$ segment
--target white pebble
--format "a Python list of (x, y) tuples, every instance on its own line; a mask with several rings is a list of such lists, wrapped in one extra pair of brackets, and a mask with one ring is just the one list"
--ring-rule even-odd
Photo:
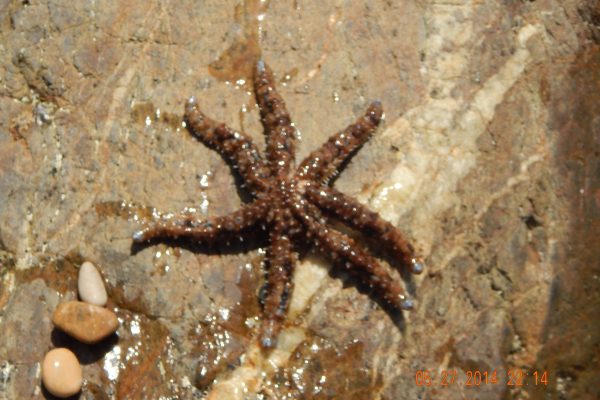
[(65, 348), (58, 348), (50, 351), (45, 355), (42, 365), (42, 380), (45, 388), (53, 395), (60, 398), (66, 398), (74, 395), (80, 391), (83, 383), (82, 369), (75, 355), (69, 350)]
[(102, 277), (92, 262), (86, 261), (81, 265), (78, 278), (78, 292), (82, 301), (99, 306), (104, 306), (108, 299), (107, 294)]

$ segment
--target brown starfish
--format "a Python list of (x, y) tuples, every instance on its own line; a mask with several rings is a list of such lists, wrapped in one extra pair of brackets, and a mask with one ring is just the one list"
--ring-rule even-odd
[(294, 170), (295, 143), (297, 134), (283, 100), (276, 90), (272, 71), (260, 59), (255, 66), (254, 89), (266, 137), (266, 160), (262, 156), (249, 137), (207, 117), (200, 111), (194, 97), (188, 101), (185, 108), (185, 122), (191, 133), (224, 156), (238, 172), (254, 199), (232, 214), (199, 220), (188, 214), (169, 214), (134, 234), (134, 241), (140, 243), (153, 239), (186, 238), (209, 244), (222, 239), (239, 236), (250, 227), (263, 225), (268, 232), (269, 245), (267, 253), (267, 281), (260, 337), (261, 347), (268, 348), (274, 346), (287, 312), (293, 285), (293, 272), (298, 258), (293, 245), (306, 241), (311, 242), (337, 264), (366, 277), (367, 284), (393, 307), (406, 310), (413, 308), (413, 302), (408, 298), (399, 282), (393, 279), (382, 265), (349, 236), (330, 227), (327, 217), (334, 217), (367, 236), (377, 239), (414, 273), (421, 273), (424, 265), (416, 258), (413, 248), (395, 227), (354, 199), (334, 189), (330, 184), (340, 168), (373, 134), (382, 118), (383, 112), (380, 102), (373, 102), (362, 117), (342, 131), (334, 135), (319, 149), (312, 153)]

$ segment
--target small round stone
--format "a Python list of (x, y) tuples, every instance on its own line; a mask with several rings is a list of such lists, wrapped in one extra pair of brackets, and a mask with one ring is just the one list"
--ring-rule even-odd
[(86, 261), (80, 267), (78, 279), (78, 292), (82, 301), (99, 306), (104, 306), (108, 299), (107, 294), (102, 277), (92, 262)]
[(74, 395), (80, 391), (83, 383), (82, 369), (75, 355), (69, 350), (65, 348), (57, 348), (48, 352), (45, 356), (42, 365), (42, 381), (45, 388), (53, 395), (60, 398), (66, 398)]
[(54, 313), (52, 319), (53, 323), (60, 329), (69, 335), (83, 343), (90, 344), (96, 343), (114, 333), (118, 329), (119, 323), (115, 313), (105, 308), (82, 302), (76, 301), (67, 301), (59, 304)]

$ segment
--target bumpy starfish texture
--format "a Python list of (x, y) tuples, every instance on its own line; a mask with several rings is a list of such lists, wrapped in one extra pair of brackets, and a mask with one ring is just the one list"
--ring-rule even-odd
[(354, 272), (358, 272), (384, 300), (394, 307), (406, 310), (413, 309), (413, 302), (406, 294), (401, 284), (394, 279), (381, 264), (358, 244), (354, 239), (330, 226), (328, 218), (336, 218), (366, 236), (375, 238), (398, 258), (400, 263), (414, 273), (421, 273), (424, 265), (415, 255), (414, 249), (397, 228), (354, 199), (331, 187), (331, 182), (345, 162), (371, 137), (382, 119), (383, 112), (380, 102), (373, 102), (358, 120), (333, 136), (319, 149), (313, 152), (294, 169), (295, 144), (297, 135), (283, 100), (276, 90), (272, 71), (260, 59), (255, 66), (254, 90), (266, 138), (266, 160), (249, 137), (207, 117), (199, 109), (195, 99), (191, 98), (186, 104), (184, 118), (189, 131), (201, 141), (224, 156), (239, 173), (253, 200), (231, 214), (199, 220), (189, 213), (169, 214), (134, 234), (134, 241), (140, 243), (152, 240), (185, 238), (209, 244), (243, 235), (246, 230), (255, 226), (264, 226), (268, 233), (269, 244), (266, 257), (267, 279), (259, 344), (264, 348), (273, 347), (286, 316), (293, 286), (293, 273), (298, 257), (294, 244), (312, 243), (336, 264)]

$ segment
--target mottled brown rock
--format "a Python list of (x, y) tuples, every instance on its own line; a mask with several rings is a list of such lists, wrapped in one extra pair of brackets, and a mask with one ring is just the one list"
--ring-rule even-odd
[[(122, 322), (118, 342), (86, 358), (85, 377), (97, 398), (208, 398), (218, 383), (234, 383), (240, 377), (253, 384), (247, 398), (438, 399), (561, 399), (600, 398), (600, 319), (600, 248), (597, 244), (600, 228), (599, 8), (595, 0), (577, 0), (420, 2), (411, 0), (338, 2), (237, 0), (181, 2), (169, 7), (158, 1), (74, 2), (41, 0), (1, 2), (0, 9), (0, 257), (0, 315), (3, 335), (0, 344), (0, 392), (12, 399), (44, 399), (39, 390), (39, 362), (56, 341), (50, 318), (59, 298), (75, 298), (78, 265), (89, 259), (102, 266), (102, 274)], [(131, 235), (153, 211), (177, 210), (192, 204), (208, 215), (224, 215), (238, 208), (245, 193), (222, 158), (180, 129), (184, 101), (194, 94), (204, 113), (252, 136), (259, 148), (263, 142), (258, 115), (246, 81), (248, 60), (260, 53), (276, 73), (277, 83), (301, 136), (296, 150), (299, 161), (359, 115), (372, 100), (381, 100), (386, 118), (373, 139), (352, 160), (333, 186), (373, 208), (410, 237), (426, 259), (425, 273), (407, 285), (417, 301), (415, 310), (402, 316), (386, 312), (347, 276), (329, 277), (327, 261), (317, 256), (300, 257), (287, 330), (296, 330), (272, 356), (250, 357), (259, 324), (262, 253), (249, 241), (207, 248), (191, 244), (179, 250), (167, 244), (132, 250)], [(548, 371), (548, 385), (507, 386), (505, 382), (466, 388), (466, 374), (495, 368), (505, 376), (508, 369)], [(416, 385), (417, 371), (456, 371), (456, 382), (445, 387)]]
[(118, 329), (119, 323), (115, 313), (105, 308), (79, 301), (64, 302), (59, 304), (52, 317), (53, 323), (60, 329), (74, 338), (84, 343), (93, 344), (98, 342), (112, 334)]

